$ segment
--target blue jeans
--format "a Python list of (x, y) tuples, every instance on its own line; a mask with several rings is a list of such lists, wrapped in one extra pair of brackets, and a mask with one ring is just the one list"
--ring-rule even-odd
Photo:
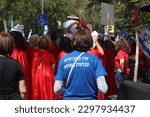
[(118, 89), (119, 88), (121, 83), (125, 80), (127, 79), (127, 75), (124, 73), (120, 73), (117, 69), (115, 74), (115, 78), (116, 84)]

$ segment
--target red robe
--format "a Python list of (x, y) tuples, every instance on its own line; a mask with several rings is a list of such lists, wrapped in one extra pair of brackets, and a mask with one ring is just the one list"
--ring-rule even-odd
[(116, 93), (117, 91), (117, 89), (115, 81), (115, 65), (114, 61), (115, 57), (109, 49), (103, 48), (105, 54), (104, 55), (102, 59), (103, 63), (103, 67), (104, 66), (106, 71), (108, 74), (107, 79), (106, 77), (106, 81), (107, 83), (109, 88), (108, 89), (108, 93), (107, 91), (106, 96), (108, 96)]
[(62, 57), (68, 54), (68, 52), (60, 51), (57, 57), (57, 66), (59, 62)]
[(52, 71), (51, 65), (54, 63), (56, 63), (54, 57), (46, 51), (38, 49), (35, 49), (29, 48), (30, 54), (31, 73), (32, 81), (32, 99), (35, 100), (53, 100), (55, 99), (55, 95), (53, 90), (54, 84), (54, 75)]
[(31, 91), (30, 93), (31, 83), (30, 82), (31, 80), (29, 76), (29, 60), (28, 56), (29, 58), (27, 51), (25, 50), (19, 50), (15, 48), (11, 56), (12, 58), (20, 62), (22, 66), (23, 71), (25, 80), (27, 93), (27, 99), (30, 99)]
[(49, 46), (48, 52), (52, 54), (55, 58), (56, 59), (58, 55), (58, 51), (59, 52), (57, 44), (54, 42), (52, 40)]

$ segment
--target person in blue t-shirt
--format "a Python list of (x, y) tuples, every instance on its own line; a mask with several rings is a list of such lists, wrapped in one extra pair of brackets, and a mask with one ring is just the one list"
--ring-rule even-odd
[(93, 56), (86, 51), (92, 47), (93, 43), (93, 40), (91, 35), (89, 31), (84, 29), (79, 29), (74, 35), (73, 39), (73, 43), (74, 51), (67, 55), (62, 58), (59, 63), (56, 76), (55, 79), (54, 90), (56, 94), (60, 94), (64, 93), (64, 97), (62, 98), (65, 100), (94, 100), (98, 99), (97, 95), (98, 91), (103, 94), (107, 93), (108, 87), (105, 80), (105, 76), (107, 76), (107, 74), (101, 62), (97, 57)]

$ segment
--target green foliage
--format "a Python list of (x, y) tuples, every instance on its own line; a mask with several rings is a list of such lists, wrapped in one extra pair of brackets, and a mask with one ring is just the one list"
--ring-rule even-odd
[[(128, 7), (129, 1), (129, 0), (43, 0), (44, 2), (44, 13), (48, 15), (48, 25), (50, 29), (54, 29), (58, 31), (59, 33), (63, 33), (63, 28), (58, 28), (58, 21), (62, 21), (60, 22), (62, 23), (67, 20), (67, 16), (73, 14), (78, 16), (82, 19), (87, 23), (91, 23), (93, 25), (94, 29), (99, 31), (103, 31), (103, 27), (101, 24), (101, 2), (104, 2), (109, 3), (114, 5), (115, 13), (115, 29), (122, 29), (124, 21), (125, 22), (127, 22), (128, 26), (128, 30), (131, 30), (132, 18), (132, 12), (131, 8)], [(13, 16), (15, 25), (19, 23), (19, 24), (23, 24), (25, 27), (25, 31), (29, 31), (30, 27), (35, 32), (42, 33), (42, 31), (43, 27), (38, 27), (37, 24), (37, 18), (40, 13), (41, 15), (41, 0), (1, 0), (0, 5), (0, 30), (3, 30), (3, 20), (6, 20), (7, 22), (8, 29), (11, 29), (10, 28), (11, 17)], [(150, 13), (142, 13), (144, 12), (140, 13), (142, 24), (145, 25), (150, 26)], [(140, 0), (140, 4), (136, 4), (139, 8), (147, 4), (150, 4), (149, 0)], [(131, 0), (132, 2), (136, 2), (138, 3), (138, 0)]]

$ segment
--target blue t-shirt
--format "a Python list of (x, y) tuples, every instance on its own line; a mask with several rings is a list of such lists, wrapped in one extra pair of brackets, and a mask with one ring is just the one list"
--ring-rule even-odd
[[(103, 66), (102, 65), (100, 60), (96, 57), (88, 53), (84, 53), (77, 61), (72, 71), (68, 82), (64, 93), (64, 100), (92, 100), (97, 99), (97, 94), (98, 90), (96, 82), (96, 79), (100, 76), (106, 76), (107, 74)], [(67, 78), (70, 70), (73, 64), (76, 59), (81, 53), (82, 52), (76, 51), (73, 52), (65, 56), (61, 59), (59, 63), (55, 80), (59, 80), (65, 82), (67, 81)]]

